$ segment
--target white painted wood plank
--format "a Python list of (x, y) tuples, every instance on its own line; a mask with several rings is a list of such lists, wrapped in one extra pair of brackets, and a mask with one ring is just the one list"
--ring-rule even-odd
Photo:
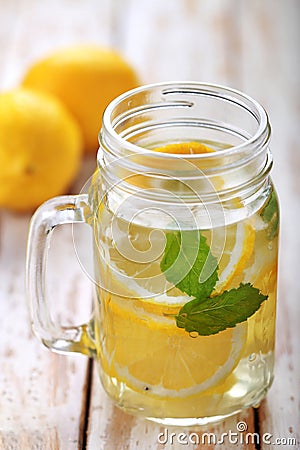
[[(105, 44), (113, 41), (140, 72), (144, 82), (149, 82), (182, 78), (218, 82), (241, 88), (261, 101), (270, 113), (274, 131), (272, 147), (275, 158), (274, 178), (278, 186), (283, 209), (280, 274), (280, 292), (276, 378), (265, 404), (260, 410), (261, 432), (274, 432), (275, 437), (292, 437), (299, 429), (299, 354), (298, 350), (299, 334), (298, 319), (299, 315), (297, 277), (299, 271), (298, 252), (294, 250), (300, 247), (298, 225), (300, 217), (299, 204), (299, 149), (297, 128), (299, 123), (299, 61), (298, 42), (299, 4), (298, 0), (234, 1), (223, 0), (167, 0), (163, 2), (138, 0), (124, 2), (64, 0), (51, 2), (51, 7), (35, 0), (0, 2), (0, 22), (5, 22), (0, 33), (0, 87), (5, 88), (13, 86), (20, 78), (27, 65), (58, 45), (87, 40)], [(73, 422), (72, 415), (78, 404), (78, 377), (83, 380), (85, 360), (74, 356), (75, 366), (81, 360), (79, 372), (73, 365), (73, 359), (50, 354), (33, 338), (27, 339), (26, 316), (21, 280), (24, 254), (24, 240), (28, 219), (3, 213), (1, 217), (6, 237), (10, 236), (9, 258), (1, 262), (5, 281), (1, 288), (1, 313), (6, 319), (1, 334), (5, 337), (1, 355), (0, 388), (5, 393), (0, 403), (1, 449), (10, 444), (12, 448), (77, 448), (78, 416)], [(89, 434), (89, 448), (101, 449), (124, 448), (120, 436), (125, 436), (126, 448), (156, 448), (157, 426), (130, 417), (113, 408), (96, 380), (93, 387)], [(72, 251), (66, 242), (70, 230), (66, 229), (58, 242), (66, 256), (66, 265)], [(108, 10), (113, 4), (117, 10), (112, 29)], [(70, 297), (70, 288), (58, 287), (61, 295)], [(9, 298), (11, 303), (2, 312), (2, 298)], [(35, 371), (38, 364), (47, 368), (42, 374)], [(80, 299), (87, 288), (79, 282)], [(14, 327), (16, 338), (12, 342), (10, 334)], [(74, 426), (70, 435), (68, 430), (71, 422)], [(57, 378), (61, 389), (54, 388)], [(68, 392), (63, 405), (64, 390)], [(44, 397), (46, 391), (52, 400)], [(38, 403), (36, 397), (45, 398)], [(22, 415), (30, 422), (23, 422)], [(68, 314), (65, 320), (72, 321)], [(241, 13), (244, 19), (239, 23)], [(226, 430), (224, 423), (220, 430)]]
[[(175, 80), (190, 80), (214, 82), (221, 84), (236, 84), (236, 79), (239, 75), (239, 66), (237, 60), (230, 57), (235, 51), (239, 51), (239, 44), (236, 34), (238, 30), (239, 2), (228, 0), (212, 0), (208, 1), (188, 0), (154, 0), (150, 2), (137, 0), (131, 0), (130, 9), (126, 8), (127, 29), (123, 26), (120, 30), (121, 35), (117, 43), (122, 51), (137, 67), (144, 83)], [(119, 12), (121, 18), (124, 12), (125, 5)]]
[[(3, 320), (0, 332), (1, 339), (0, 362), (0, 450), (16, 450), (35, 449), (39, 450), (60, 449), (73, 450), (81, 447), (84, 434), (84, 422), (86, 410), (86, 400), (87, 358), (81, 355), (67, 356), (56, 355), (45, 349), (31, 331), (24, 290), (25, 249), (30, 215), (15, 215), (1, 210), (0, 215), (0, 314)], [(0, 90), (14, 87), (22, 77), (28, 65), (55, 48), (79, 42), (89, 42), (107, 45), (109, 36), (108, 0), (83, 2), (65, 0), (48, 3), (35, 0), (15, 0), (11, 2), (0, 1)], [(75, 255), (71, 226), (55, 230), (49, 265), (49, 293), (52, 298), (53, 315), (67, 324), (81, 323), (89, 318), (91, 305), (91, 283), (82, 270)], [(84, 162), (83, 173), (79, 176), (74, 190), (80, 190), (91, 167)], [(83, 251), (85, 246), (83, 233), (78, 230), (76, 234), (78, 247)]]
[(95, 43), (106, 47), (110, 41), (110, 0), (89, 0), (85, 2), (78, 0), (54, 0), (49, 3), (42, 2), (38, 0), (16, 0), (9, 2), (2, 0), (0, 4), (0, 22), (2, 30), (0, 34), (0, 48), (1, 56), (5, 62), (0, 71), (0, 85), (3, 90), (13, 87), (20, 82), (27, 67), (37, 60), (45, 56), (54, 49), (78, 43)]
[[(300, 267), (299, 261), (300, 239), (299, 235), (300, 209), (300, 186), (299, 182), (300, 152), (299, 140), (300, 106), (299, 92), (300, 88), (300, 55), (299, 51), (300, 33), (299, 25), (300, 13), (300, 5), (298, 1), (290, 0), (283, 2), (277, 0), (243, 2), (241, 29), (242, 29), (243, 67), (242, 81), (244, 90), (258, 99), (265, 107), (269, 113), (273, 129), (271, 146), (274, 157), (273, 179), (277, 187), (281, 204), (281, 226), (278, 305), (276, 363), (274, 384), (260, 410), (260, 433), (272, 433), (274, 438), (296, 438), (300, 447), (300, 355), (299, 351), (300, 333), (299, 323), (300, 311), (298, 282)], [(261, 447), (266, 449), (270, 447), (266, 444)], [(284, 448), (295, 448), (295, 446), (287, 446)]]
[[(37, 448), (41, 449), (54, 448), (76, 449), (81, 438), (80, 433), (82, 417), (84, 412), (87, 358), (80, 356), (63, 356), (53, 354), (46, 349), (42, 345), (32, 333), (29, 319), (24, 287), (25, 250), (29, 217), (1, 212), (0, 233), (0, 271), (1, 275), (0, 292), (0, 313), (2, 318), (0, 360), (0, 390), (1, 394), (0, 411), (0, 448), (7, 449)], [(56, 272), (59, 268), (60, 279), (52, 278), (52, 292), (55, 296), (56, 307), (62, 317), (68, 317), (67, 309), (73, 312), (72, 319), (76, 321), (90, 305), (90, 289), (74, 255), (70, 230), (63, 228), (56, 233), (51, 260)]]

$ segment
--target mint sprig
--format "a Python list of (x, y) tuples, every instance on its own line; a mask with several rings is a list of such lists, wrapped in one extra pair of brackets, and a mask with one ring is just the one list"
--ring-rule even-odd
[(232, 328), (251, 317), (268, 297), (260, 293), (259, 289), (253, 287), (250, 283), (242, 284), (237, 288), (229, 290), (217, 295), (213, 295), (213, 291), (218, 279), (218, 270), (217, 259), (211, 253), (205, 237), (197, 230), (166, 233), (166, 244), (164, 254), (160, 264), (161, 269), (168, 281), (172, 283), (183, 292), (195, 298), (186, 303), (175, 317), (177, 326), (184, 329), (188, 332), (196, 332), (200, 335), (213, 335), (228, 328)]
[(183, 328), (188, 332), (196, 332), (200, 335), (210, 335), (215, 334), (228, 328), (231, 328), (244, 321), (258, 310), (262, 302), (268, 297), (260, 293), (258, 289), (254, 288), (250, 283), (245, 284), (240, 284), (239, 288), (226, 291), (219, 295), (210, 298), (201, 299), (197, 298), (186, 303), (181, 309), (176, 317), (176, 323), (179, 328)]
[(217, 268), (218, 268), (217, 258), (213, 257), (206, 242), (206, 238), (197, 230), (189, 231), (177, 231), (166, 234), (166, 245), (164, 255), (160, 264), (161, 269), (164, 273), (167, 280), (172, 283), (183, 292), (190, 296), (198, 297), (208, 297), (212, 292), (215, 285), (218, 280)]

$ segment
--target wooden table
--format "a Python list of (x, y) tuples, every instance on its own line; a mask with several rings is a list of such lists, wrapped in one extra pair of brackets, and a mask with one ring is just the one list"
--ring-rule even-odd
[[(248, 93), (260, 101), (269, 112), (273, 128), (272, 150), (275, 162), (273, 177), (280, 196), (282, 213), (281, 228), (277, 340), (275, 381), (266, 399), (257, 410), (251, 409), (214, 427), (205, 430), (221, 436), (222, 432), (236, 431), (237, 421), (246, 421), (249, 431), (255, 431), (262, 437), (264, 433), (271, 433), (273, 437), (287, 439), (284, 448), (299, 449), (300, 431), (300, 325), (299, 277), (300, 273), (300, 219), (299, 182), (300, 160), (299, 135), (300, 101), (299, 95), (300, 63), (300, 2), (296, 0), (254, 0), (250, 2), (242, 0), (102, 0), (74, 1), (0, 0), (0, 88), (5, 89), (16, 85), (30, 63), (56, 47), (75, 42), (93, 42), (116, 47), (136, 68), (144, 83), (176, 79), (202, 80), (233, 86)], [(81, 355), (65, 356), (54, 354), (45, 349), (31, 332), (24, 291), (24, 261), (29, 215), (18, 215), (2, 210), (0, 214), (0, 302), (1, 322), (0, 377), (0, 448), (7, 450), (77, 449), (102, 450), (146, 449), (255, 448), (254, 444), (230, 443), (211, 445), (184, 444), (175, 440), (164, 445), (157, 438), (164, 428), (129, 416), (114, 407), (103, 391), (91, 361)], [(74, 251), (71, 227), (64, 227), (55, 232), (50, 261), (49, 288), (55, 314), (67, 324), (87, 321), (91, 307), (92, 285), (79, 264)], [(78, 192), (95, 162), (86, 161), (73, 191)], [(76, 240), (80, 255), (85, 247), (86, 231), (76, 230)], [(266, 449), (284, 447), (261, 442), (256, 448)], [(288, 442), (289, 437), (298, 443)]]

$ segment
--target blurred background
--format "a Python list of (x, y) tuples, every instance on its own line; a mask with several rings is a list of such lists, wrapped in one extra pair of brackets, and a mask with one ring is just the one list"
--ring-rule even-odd
[[(192, 80), (212, 82), (228, 85), (244, 91), (261, 102), (269, 114), (273, 129), (272, 149), (275, 157), (274, 175), (279, 186), (287, 182), (280, 175), (289, 163), (289, 158), (293, 158), (292, 171), (299, 167), (298, 141), (294, 141), (293, 133), (299, 124), (299, 77), (300, 65), (299, 46), (300, 38), (299, 17), (299, 2), (295, 0), (282, 1), (278, 0), (253, 1), (241, 0), (154, 0), (150, 2), (143, 0), (55, 0), (51, 2), (32, 0), (0, 0), (0, 49), (1, 54), (0, 81), (1, 90), (11, 88), (20, 83), (29, 67), (37, 61), (46, 57), (53, 51), (74, 44), (95, 44), (116, 49), (133, 68), (142, 84), (168, 80)], [(286, 152), (287, 146), (294, 149), (288, 158)]]
[[(66, 47), (80, 44), (108, 47), (118, 52), (142, 84), (170, 80), (187, 80), (211, 82), (227, 85), (243, 91), (258, 100), (268, 112), (273, 130), (271, 145), (274, 158), (273, 178), (281, 201), (281, 247), (279, 275), (278, 335), (276, 379), (263, 411), (265, 430), (286, 433), (299, 429), (300, 416), (299, 409), (300, 366), (298, 345), (300, 337), (298, 324), (300, 315), (298, 278), (300, 271), (299, 259), (300, 185), (299, 177), (300, 165), (299, 130), (300, 116), (300, 2), (296, 0), (165, 0), (0, 0), (0, 94), (19, 86), (30, 68), (53, 52)], [(44, 377), (50, 366), (52, 374), (65, 373), (72, 386), (83, 386), (86, 374), (86, 363), (84, 359), (70, 360), (56, 360), (31, 340), (24, 297), (24, 265), (27, 230), (32, 210), (17, 212), (7, 206), (0, 209), (0, 312), (3, 323), (0, 333), (3, 344), (0, 355), (0, 434), (5, 447), (6, 431), (14, 429), (15, 436), (32, 423), (35, 409), (43, 407), (42, 394), (54, 382)], [(68, 265), (67, 281), (73, 285), (73, 289), (66, 287), (66, 277), (63, 283), (58, 274), (54, 275), (55, 286), (54, 291), (61, 296), (71, 296), (74, 303), (70, 321), (74, 322), (74, 315), (81, 317), (87, 306), (78, 300), (91, 289), (76, 266), (76, 257), (71, 263), (72, 243), (69, 232), (63, 230), (56, 245), (61, 254), (60, 260), (54, 264), (62, 270)], [(84, 149), (77, 177), (72, 178), (72, 186), (64, 190), (78, 192), (95, 164), (97, 145), (89, 153)], [(76, 405), (80, 409), (81, 402), (70, 395), (59, 404), (64, 406), (64, 415)], [(10, 163), (1, 158), (1, 145), (0, 141), (0, 185), (5, 186), (6, 178), (1, 175)], [(58, 427), (60, 439), (66, 433), (53, 414), (47, 422)], [(26, 427), (16, 411), (20, 407), (28, 411)], [(0, 106), (0, 135), (5, 122), (5, 105)], [(94, 85), (100, 95), (106, 91), (106, 84), (100, 82)], [(42, 406), (38, 407), (32, 393), (33, 389)], [(79, 422), (77, 415), (70, 429)], [(280, 411), (280, 415), (273, 415), (274, 410)], [(36, 374), (37, 364), (42, 369)], [(11, 126), (11, 136), (16, 133)], [(11, 160), (13, 165), (14, 155), (12, 151)]]

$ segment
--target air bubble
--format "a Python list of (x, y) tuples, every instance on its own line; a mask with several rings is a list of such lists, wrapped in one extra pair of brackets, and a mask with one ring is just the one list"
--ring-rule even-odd
[(249, 355), (248, 360), (250, 363), (254, 362), (256, 359), (256, 353), (253, 353)]
[(196, 338), (200, 335), (199, 334), (197, 331), (193, 331), (189, 333), (189, 336), (192, 338)]

